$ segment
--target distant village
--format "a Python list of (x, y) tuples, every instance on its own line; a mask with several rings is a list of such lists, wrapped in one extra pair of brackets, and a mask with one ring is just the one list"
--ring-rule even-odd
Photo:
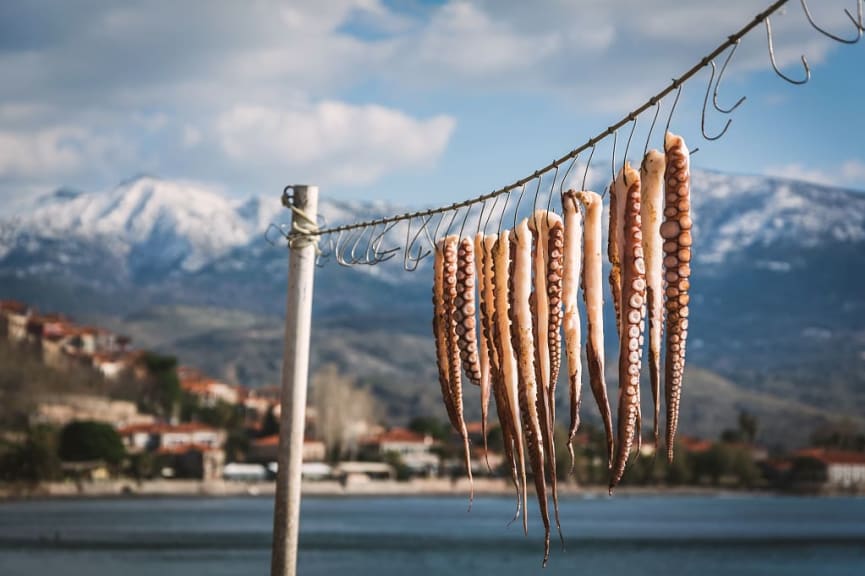
[[(0, 340), (12, 359), (26, 358), (60, 374), (79, 370), (106, 386), (99, 390), (53, 390), (30, 400), (21, 419), (13, 414), (0, 422), (0, 482), (45, 482), (96, 483), (123, 478), (141, 482), (154, 479), (214, 481), (245, 483), (273, 481), (277, 472), (279, 390), (276, 386), (246, 387), (221, 381), (192, 366), (179, 365), (173, 357), (135, 348), (129, 338), (99, 327), (81, 325), (60, 314), (45, 314), (22, 302), (0, 300)], [(656, 486), (702, 485), (734, 489), (767, 489), (803, 492), (865, 492), (865, 446), (830, 441), (788, 454), (772, 454), (754, 443), (756, 423), (740, 418), (740, 423), (716, 440), (682, 437), (674, 464), (668, 466), (663, 457), (655, 458), (654, 445), (645, 442), (624, 484)], [(337, 481), (343, 485), (439, 478), (457, 479), (463, 475), (458, 438), (436, 417), (417, 417), (404, 427), (391, 426), (369, 413), (322, 413), (322, 407), (310, 405), (307, 411), (306, 436), (303, 447), (304, 481)], [(602, 484), (607, 480), (602, 433), (585, 425), (576, 442), (577, 460), (572, 474), (561, 437), (562, 479), (580, 485)], [(509, 481), (498, 429), (492, 425), (485, 440), (480, 422), (469, 422), (473, 474)], [(7, 376), (0, 402), (16, 387), (28, 387), (28, 381), (12, 382)], [(319, 378), (339, 378), (334, 369)], [(125, 394), (104, 391), (123, 389)]]

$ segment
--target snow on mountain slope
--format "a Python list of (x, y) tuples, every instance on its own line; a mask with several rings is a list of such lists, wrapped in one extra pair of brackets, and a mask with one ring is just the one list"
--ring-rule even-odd
[[(269, 248), (263, 238), (269, 225), (289, 222), (290, 215), (281, 205), (279, 195), (233, 199), (217, 187), (199, 183), (139, 177), (105, 192), (83, 193), (63, 189), (36, 202), (38, 208), (20, 216), (20, 232), (27, 235), (31, 252), (41, 239), (54, 242), (74, 237), (78, 246), (94, 241), (133, 268), (159, 274), (196, 271), (226, 259), (242, 258), (237, 248)], [(813, 247), (823, 242), (851, 243), (865, 241), (865, 194), (794, 181), (697, 171), (693, 175), (693, 198), (697, 263), (713, 266), (747, 252), (750, 247), (768, 247), (780, 242), (788, 246)], [(321, 223), (331, 225), (399, 213), (405, 209), (383, 202), (336, 202), (325, 198), (320, 201)], [(407, 230), (404, 223), (389, 229), (382, 248), (404, 244)], [(473, 209), (466, 223), (466, 230), (476, 230), (478, 211)], [(391, 277), (385, 268), (368, 267), (370, 273)], [(11, 249), (0, 246), (0, 267)], [(359, 239), (350, 234), (340, 239), (344, 246)], [(368, 245), (369, 235), (357, 241), (361, 252)], [(239, 266), (238, 262), (220, 263), (224, 266)], [(412, 232), (417, 230), (418, 221), (413, 222)], [(780, 271), (786, 264), (775, 263)]]

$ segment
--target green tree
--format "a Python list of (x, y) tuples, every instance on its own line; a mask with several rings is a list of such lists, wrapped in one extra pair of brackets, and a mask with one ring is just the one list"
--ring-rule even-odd
[(743, 410), (739, 412), (738, 419), (738, 427), (743, 441), (750, 443), (754, 443), (757, 435), (758, 427), (758, 419), (755, 415)]
[(34, 483), (55, 480), (60, 477), (60, 461), (58, 457), (57, 442), (57, 432), (52, 428), (40, 426), (28, 430), (25, 442), (21, 445), (9, 447), (0, 457), (0, 479), (7, 481), (22, 481)]
[(75, 462), (80, 461), (101, 460), (116, 467), (125, 457), (125, 449), (118, 433), (111, 425), (105, 423), (92, 421), (74, 421), (64, 427), (60, 434), (59, 455), (62, 460)]
[(177, 357), (162, 355), (152, 352), (146, 352), (142, 359), (148, 374), (150, 393), (148, 398), (153, 408), (158, 408), (162, 416), (171, 416), (182, 399), (182, 393), (177, 371)]
[(271, 406), (266, 413), (260, 432), (260, 436), (263, 437), (271, 436), (279, 433), (279, 420), (276, 418), (273, 405)]
[(451, 427), (449, 423), (435, 417), (429, 416), (416, 416), (408, 424), (409, 429), (419, 434), (432, 436), (435, 439), (444, 442), (450, 441), (451, 437)]

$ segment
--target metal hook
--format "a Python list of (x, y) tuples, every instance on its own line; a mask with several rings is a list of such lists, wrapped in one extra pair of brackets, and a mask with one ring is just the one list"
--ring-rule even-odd
[(462, 240), (466, 223), (470, 214), (473, 205), (469, 205), (467, 209), (461, 225), (459, 234), (458, 236), (460, 241)]
[[(713, 94), (713, 107), (719, 112), (726, 114), (730, 114), (735, 110), (746, 100), (746, 96), (742, 96), (733, 106), (728, 109), (721, 108), (717, 101), (719, 88), (726, 69), (739, 45), (739, 40), (736, 40), (726, 58), (720, 70), (715, 86)], [(713, 70), (714, 72), (714, 62), (712, 62)]]
[[(611, 161), (611, 172), (612, 176), (611, 181), (611, 187), (615, 182), (616, 178), (615, 169), (615, 162), (617, 139), (617, 130), (613, 134), (612, 152)], [(608, 192), (609, 188), (602, 193), (602, 198), (604, 198)]]
[(857, 0), (858, 18), (858, 24), (851, 14), (845, 7), (844, 11), (853, 23), (857, 31), (856, 37), (852, 39), (846, 39), (829, 32), (818, 25), (813, 18), (809, 8), (805, 0), (801, 0), (802, 8), (808, 21), (815, 30), (827, 37), (838, 42), (846, 44), (857, 44), (862, 37), (863, 33), (863, 15), (862, 0)]
[(647, 135), (646, 143), (644, 147), (643, 155), (643, 159), (645, 159), (651, 139), (656, 122), (659, 115), (660, 109), (660, 101), (655, 101), (655, 113)]
[[(514, 219), (513, 226), (514, 230), (517, 226), (517, 222), (519, 213), (519, 207), (525, 191), (526, 184), (523, 184), (521, 188), (520, 194), (514, 211)], [(501, 233), (501, 228), (500, 231)]]
[[(367, 231), (368, 227), (365, 226), (360, 229), (360, 233), (355, 240), (352, 246), (349, 257), (349, 262), (351, 265), (366, 264), (369, 262), (359, 260), (361, 259), (354, 254), (361, 240)], [(375, 226), (373, 224), (373, 229)]]
[[(494, 197), (494, 202), (488, 215), (483, 225), (483, 234), (486, 236), (487, 227), (491, 218), (495, 212), (496, 207), (498, 202), (499, 196)], [(510, 194), (505, 194), (506, 202)], [(504, 211), (500, 220), (500, 222), (503, 217)], [(504, 207), (506, 208), (507, 203)]]
[(586, 166), (582, 180), (581, 186), (581, 190), (585, 191), (586, 185), (587, 175), (590, 168), (592, 159), (595, 151), (595, 144), (592, 144), (591, 150)]
[(450, 234), (451, 228), (453, 225), (460, 210), (460, 208), (456, 208), (454, 211), (450, 221), (445, 231), (445, 237), (449, 236)]
[(484, 213), (486, 209), (486, 200), (484, 200), (481, 205), (481, 210), (478, 219), (478, 223), (476, 232), (476, 236), (480, 234), (481, 233), (481, 229), (483, 218)]
[(270, 231), (273, 229), (277, 230), (282, 238), (288, 239), (289, 235), (285, 232), (284, 225), (277, 225), (271, 222), (264, 233), (264, 239), (272, 246), (276, 248), (277, 244), (275, 240), (271, 239), (270, 235)]
[(770, 18), (766, 16), (765, 25), (767, 33), (767, 37), (768, 49), (771, 65), (774, 70), (779, 77), (788, 82), (795, 85), (802, 85), (808, 82), (810, 79), (811, 74), (809, 65), (805, 56), (801, 55), (801, 59), (805, 72), (805, 78), (801, 80), (796, 80), (787, 76), (778, 68), (775, 57), (773, 41), (773, 36), (771, 27)]
[(570, 163), (560, 182), (559, 194), (560, 198), (563, 196), (564, 192), (563, 188), (568, 177), (570, 172), (575, 165), (579, 157), (579, 152), (573, 158)]
[(372, 243), (373, 249), (372, 247), (373, 259), (372, 264), (378, 264), (392, 259), (400, 249), (399, 246), (382, 251), (380, 249), (382, 243), (386, 234), (395, 227), (398, 221), (394, 221), (388, 226), (386, 224), (383, 230)]
[[(411, 229), (411, 219), (408, 220), (406, 240), (407, 244), (405, 250), (403, 268), (407, 271), (414, 271), (418, 268), (421, 261), (432, 253), (432, 249), (424, 252), (422, 245), (419, 249), (417, 256), (412, 256), (411, 251), (413, 246), (419, 237), (421, 232), (425, 230), (428, 224), (435, 215), (431, 215), (422, 222), (421, 226), (412, 238), (409, 240)], [(434, 250), (435, 243), (431, 242)], [(409, 262), (415, 263), (410, 267)]]
[[(555, 184), (558, 177), (558, 173), (559, 169), (558, 164), (555, 169), (555, 173), (554, 174), (553, 179), (548, 197), (546, 209), (547, 211), (547, 225), (549, 225), (549, 214), (551, 210), (551, 206), (554, 188), (555, 188)], [(565, 176), (568, 174), (566, 172)]]
[[(665, 129), (665, 137), (669, 130), (671, 121), (682, 91), (682, 86), (683, 85), (679, 84), (674, 101), (671, 107), (666, 124)], [(666, 137), (665, 139), (665, 154), (666, 152)]]
[(499, 219), (498, 230), (498, 236), (501, 237), (502, 231), (503, 222), (504, 222), (508, 205), (513, 189), (509, 189), (506, 195), (505, 199), (505, 203), (502, 210), (502, 213)]
[(709, 136), (706, 132), (705, 128), (706, 114), (709, 96), (714, 80), (716, 68), (714, 61), (710, 61), (711, 71), (709, 82), (707, 86), (702, 109), (701, 120), (701, 131), (704, 138), (710, 141), (715, 141), (721, 138), (725, 134), (733, 119), (728, 118), (721, 132), (714, 136)]
[[(335, 244), (334, 255), (336, 260), (339, 265), (346, 267), (350, 267), (350, 265), (344, 258), (341, 253), (340, 244), (343, 238), (344, 231), (340, 230), (337, 237)], [(344, 250), (344, 246), (341, 248)], [(345, 235), (348, 236), (348, 234)]]
[(542, 179), (543, 175), (538, 175), (538, 184), (533, 198), (532, 211), (531, 215), (534, 223), (535, 229), (537, 229), (537, 202), (539, 197)]
[(627, 162), (627, 158), (630, 144), (632, 138), (634, 134), (637, 123), (637, 117), (633, 117), (632, 122), (632, 127), (627, 141), (623, 159), (622, 169), (623, 181), (626, 186), (628, 186), (626, 170), (625, 169)]

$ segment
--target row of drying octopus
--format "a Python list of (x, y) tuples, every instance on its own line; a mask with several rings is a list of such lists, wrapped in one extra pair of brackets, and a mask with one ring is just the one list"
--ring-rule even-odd
[(648, 359), (654, 411), (653, 431), (656, 447), (659, 439), (662, 334), (666, 334), (664, 369), (667, 457), (672, 461), (688, 332), (691, 237), (689, 153), (682, 137), (667, 133), (664, 152), (648, 151), (638, 172), (626, 162), (610, 187), (610, 221), (607, 251), (611, 267), (609, 280), (616, 316), (619, 341), (619, 387), (616, 438), (605, 379), (602, 259), (602, 196), (590, 191), (567, 191), (563, 196), (563, 216), (544, 210), (536, 211), (509, 231), (470, 238), (448, 235), (437, 243), (434, 261), (433, 326), (441, 392), (450, 422), (463, 440), (465, 464), (471, 481), (470, 449), (463, 411), (462, 375), (480, 389), (483, 435), (486, 439), (489, 399), (493, 396), (504, 440), (505, 455), (517, 495), (517, 512), (527, 533), (527, 463), (531, 470), (545, 532), (544, 566), (549, 557), (550, 529), (546, 480), (549, 476), (555, 521), (561, 539), (554, 440), (555, 395), (564, 341), (569, 389), (568, 449), (573, 467), (573, 440), (580, 424), (582, 366), (580, 313), (577, 300), (581, 285), (586, 316), (588, 380), (605, 428), (611, 491), (621, 479), (634, 444), (639, 451), (641, 432), (640, 385), (646, 318), (648, 310)]

